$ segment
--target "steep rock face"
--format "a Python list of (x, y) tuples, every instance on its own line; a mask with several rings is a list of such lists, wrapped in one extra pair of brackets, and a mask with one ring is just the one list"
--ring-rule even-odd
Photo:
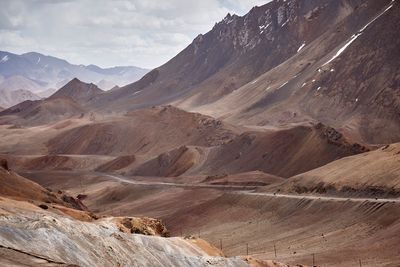
[[(223, 20), (215, 25), (212, 30), (203, 35), (199, 35), (188, 47), (164, 65), (156, 69), (158, 75), (143, 87), (145, 79), (149, 80), (150, 74), (139, 82), (126, 86), (96, 100), (94, 106), (106, 103), (111, 99), (118, 103), (111, 103), (109, 108), (130, 109), (143, 106), (163, 103), (190, 97), (183, 105), (190, 107), (214, 101), (229, 93), (263, 73), (275, 67), (297, 53), (298, 48), (305, 42), (310, 42), (324, 32), (328, 24), (334, 24), (350, 13), (357, 5), (358, 1), (348, 0), (339, 5), (334, 1), (304, 1), (293, 0), (289, 1), (274, 1), (263, 6), (253, 8), (249, 13), (242, 17), (228, 14)], [(313, 14), (309, 16), (305, 15), (311, 12)]]
[(338, 57), (322, 66), (321, 71), (317, 76), (315, 85), (321, 88), (317, 94), (310, 92), (302, 105), (305, 111), (310, 113), (315, 118), (323, 120), (332, 125), (337, 125), (337, 121), (344, 121), (356, 124), (359, 132), (363, 139), (373, 143), (392, 143), (400, 140), (399, 134), (400, 130), (400, 70), (399, 65), (400, 53), (399, 49), (400, 41), (396, 25), (400, 24), (400, 6), (398, 1), (393, 1), (382, 8), (377, 10), (376, 15), (359, 29), (355, 28), (354, 33), (346, 42), (347, 47), (341, 46), (344, 50)]
[(329, 10), (328, 6), (319, 6), (310, 13), (304, 13), (304, 23), (298, 24), (305, 29), (313, 23), (318, 23), (326, 30), (312, 42), (304, 41), (294, 56), (245, 85), (215, 102), (198, 107), (193, 110), (214, 116), (224, 118), (231, 122), (250, 125), (283, 125), (293, 123), (303, 123), (307, 121), (320, 121), (356, 137), (363, 142), (376, 143), (390, 143), (400, 140), (400, 130), (398, 92), (399, 67), (397, 62), (400, 57), (398, 51), (399, 39), (395, 25), (399, 22), (399, 5), (397, 1), (362, 1), (357, 5), (335, 5), (341, 7), (337, 17), (344, 17), (336, 23), (327, 23), (323, 10)]

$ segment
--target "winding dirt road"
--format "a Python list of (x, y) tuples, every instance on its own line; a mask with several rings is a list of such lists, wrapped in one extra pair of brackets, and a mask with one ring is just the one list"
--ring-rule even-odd
[(99, 175), (105, 176), (119, 181), (125, 183), (133, 184), (137, 185), (156, 186), (188, 187), (209, 188), (213, 188), (231, 191), (227, 193), (238, 194), (252, 196), (259, 196), (272, 197), (283, 198), (300, 199), (304, 199), (324, 201), (340, 201), (344, 202), (348, 201), (353, 202), (362, 202), (385, 203), (400, 203), (400, 198), (363, 198), (326, 196), (314, 195), (283, 194), (263, 192), (254, 192), (254, 190), (260, 186), (217, 185), (209, 184), (176, 183), (166, 182), (156, 182), (140, 181), (129, 179), (123, 176), (110, 174), (99, 173)]

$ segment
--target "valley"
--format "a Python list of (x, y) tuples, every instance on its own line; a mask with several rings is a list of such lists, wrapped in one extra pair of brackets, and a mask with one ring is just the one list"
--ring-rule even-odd
[[(25, 77), (0, 77), (0, 84), (8, 88), (0, 108), (0, 266), (251, 266), (260, 267), (329, 266), (400, 267), (400, 89), (399, 47), (400, 3), (395, 0), (376, 1), (372, 0), (274, 0), (253, 8), (242, 16), (229, 14), (206, 33), (198, 35), (189, 45), (166, 63), (150, 71), (133, 67), (100, 68), (94, 65), (78, 66), (59, 59), (35, 53), (15, 54), (0, 51), (0, 71), (39, 78), (58, 89), (44, 97), (16, 95), (13, 81), (19, 81), (24, 90), (43, 90)], [(42, 66), (32, 65), (37, 56), (57, 65), (49, 75)], [(109, 82), (106, 78), (124, 85), (103, 89)]]

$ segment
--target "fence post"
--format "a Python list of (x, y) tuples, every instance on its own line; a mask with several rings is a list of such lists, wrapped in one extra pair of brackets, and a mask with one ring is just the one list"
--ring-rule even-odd
[(359, 266), (362, 267), (361, 259), (359, 259)]
[(274, 250), (275, 258), (277, 258), (277, 255), (276, 246), (274, 242)]
[(246, 243), (246, 254), (248, 257), (249, 253), (249, 245), (250, 244)]
[(312, 260), (312, 266), (314, 267), (315, 265), (315, 255), (313, 252), (312, 257), (313, 257)]
[(222, 239), (220, 239), (220, 250), (222, 251), (223, 248), (222, 243)]

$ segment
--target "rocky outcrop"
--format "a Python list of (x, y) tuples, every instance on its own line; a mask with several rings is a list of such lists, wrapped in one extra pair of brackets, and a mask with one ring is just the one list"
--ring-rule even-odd
[(9, 171), (8, 163), (6, 159), (0, 159), (0, 167), (8, 171)]
[[(20, 206), (18, 202), (10, 201), (6, 203), (0, 199), (0, 211), (7, 210), (7, 216), (0, 216), (0, 246), (32, 255), (38, 258), (45, 259), (49, 262), (54, 262), (62, 264), (72, 264), (83, 267), (101, 266), (131, 266), (178, 267), (195, 266), (193, 267), (220, 266), (242, 267), (249, 266), (246, 262), (238, 258), (228, 258), (211, 256), (190, 241), (179, 238), (168, 238), (132, 233), (129, 229), (128, 233), (121, 231), (121, 223), (117, 224), (113, 218), (106, 218), (93, 222), (83, 222), (68, 218), (37, 208), (28, 204)], [(124, 218), (123, 223), (124, 230), (134, 226), (136, 221)], [(149, 229), (153, 227), (161, 227), (157, 221), (151, 221)], [(12, 211), (18, 210), (17, 215)]]
[(161, 220), (152, 218), (145, 217), (143, 218), (138, 218), (126, 217), (124, 218), (116, 218), (120, 231), (125, 233), (138, 234), (158, 236), (164, 237), (168, 237), (169, 235), (166, 227)]
[(357, 154), (369, 151), (370, 150), (366, 147), (357, 143), (354, 143), (350, 144), (347, 139), (343, 136), (343, 134), (339, 132), (335, 129), (331, 127), (325, 125), (321, 123), (319, 123), (314, 126), (315, 129), (319, 131), (320, 135), (328, 141), (329, 143), (334, 144), (341, 147), (349, 149), (352, 153), (353, 154)]

